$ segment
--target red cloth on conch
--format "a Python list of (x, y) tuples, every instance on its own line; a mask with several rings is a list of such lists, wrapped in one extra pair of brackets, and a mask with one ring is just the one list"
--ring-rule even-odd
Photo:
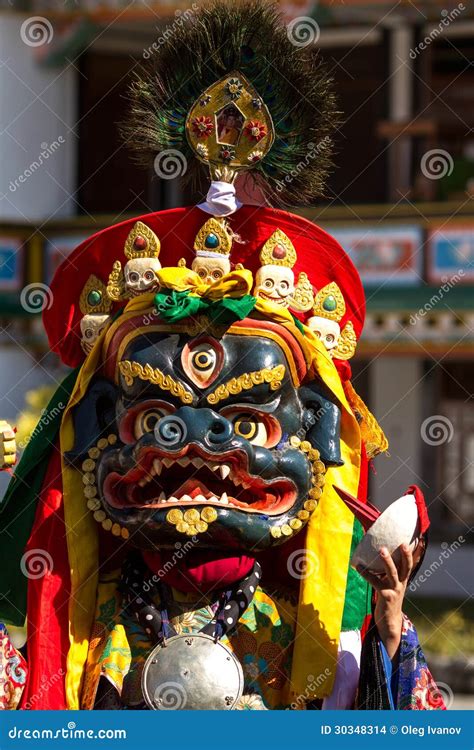
[[(53, 448), (38, 504), (34, 525), (25, 551), (31, 555), (29, 564), (32, 575), (29, 580), (27, 606), (28, 615), (27, 630), (28, 637), (27, 644), (28, 677), (21, 708), (37, 710), (53, 710), (66, 709), (65, 682), (67, 653), (69, 649), (68, 622), (68, 611), (70, 591), (70, 577), (63, 511), (63, 501), (60, 452), (57, 448)], [(40, 570), (46, 570), (45, 574), (37, 577)], [(38, 559), (38, 567), (33, 563)]]

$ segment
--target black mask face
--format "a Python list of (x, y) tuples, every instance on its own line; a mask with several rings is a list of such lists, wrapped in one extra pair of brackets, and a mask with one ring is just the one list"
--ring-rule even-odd
[[(225, 333), (219, 340), (205, 334), (193, 338), (183, 333), (149, 333), (133, 338), (123, 352), (118, 367), (118, 390), (106, 381), (96, 381), (76, 412), (76, 446), (71, 456), (77, 463), (84, 460), (91, 445), (101, 444), (90, 481), (96, 489), (93, 500), (101, 519), (103, 514), (127, 533), (134, 545), (149, 549), (172, 546), (185, 535), (199, 537), (200, 546), (228, 550), (260, 550), (285, 541), (305, 525), (321, 492), (326, 464), (339, 463), (339, 411), (315, 382), (298, 389), (292, 382), (291, 363), (280, 345), (265, 336)], [(101, 435), (117, 434), (117, 441), (110, 445)]]

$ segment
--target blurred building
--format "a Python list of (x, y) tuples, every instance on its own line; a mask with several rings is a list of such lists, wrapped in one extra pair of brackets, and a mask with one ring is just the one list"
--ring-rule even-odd
[[(280, 2), (289, 22), (298, 18), (332, 71), (345, 119), (337, 137), (337, 169), (329, 183), (327, 197), (315, 208), (300, 212), (335, 235), (357, 264), (367, 290), (367, 324), (353, 364), (354, 385), (378, 417), (390, 440), (390, 460), (380, 457), (370, 483), (373, 500), (382, 507), (416, 482), (425, 490), (433, 522), (431, 561), (460, 536), (459, 548), (437, 576), (427, 582), (422, 592), (464, 597), (469, 577), (469, 533), (474, 517), (474, 407), (472, 397), (474, 338), (474, 205), (474, 11), (466, 2), (427, 0), (415, 3), (353, 0), (313, 2)], [(48, 302), (48, 284), (55, 267), (79, 241), (102, 227), (136, 214), (196, 201), (200, 196), (184, 194), (178, 181), (136, 169), (116, 129), (124, 113), (124, 94), (134, 73), (164, 35), (172, 34), (183, 16), (192, 17), (200, 2), (92, 0), (5, 0), (0, 11), (0, 159), (2, 166), (0, 197), (0, 329), (2, 417), (13, 419), (22, 407), (24, 392), (38, 383), (56, 382), (63, 372), (47, 348), (36, 311)]]

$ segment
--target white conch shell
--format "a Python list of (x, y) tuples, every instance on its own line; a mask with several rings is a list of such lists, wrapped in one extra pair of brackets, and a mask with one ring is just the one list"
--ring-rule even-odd
[(393, 557), (395, 563), (398, 567), (401, 561), (401, 555), (398, 549), (402, 544), (408, 544), (413, 551), (417, 544), (419, 531), (418, 512), (413, 493), (401, 497), (392, 503), (374, 522), (363, 537), (352, 555), (351, 564), (355, 567), (359, 566), (377, 573), (385, 573), (385, 568), (383, 562), (379, 555), (380, 548), (385, 546)]

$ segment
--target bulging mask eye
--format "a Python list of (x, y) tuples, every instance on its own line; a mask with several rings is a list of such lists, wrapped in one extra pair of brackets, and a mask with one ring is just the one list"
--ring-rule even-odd
[(235, 436), (236, 435), (245, 439), (252, 444), (263, 446), (266, 444), (268, 436), (265, 422), (259, 419), (255, 414), (247, 413), (237, 413), (232, 418)]
[(134, 427), (134, 435), (137, 440), (147, 433), (153, 432), (158, 421), (170, 412), (164, 408), (152, 408), (143, 411), (138, 414), (135, 420)]
[(133, 283), (135, 283), (139, 281), (140, 277), (138, 273), (134, 272), (133, 272), (129, 274), (129, 281)]

